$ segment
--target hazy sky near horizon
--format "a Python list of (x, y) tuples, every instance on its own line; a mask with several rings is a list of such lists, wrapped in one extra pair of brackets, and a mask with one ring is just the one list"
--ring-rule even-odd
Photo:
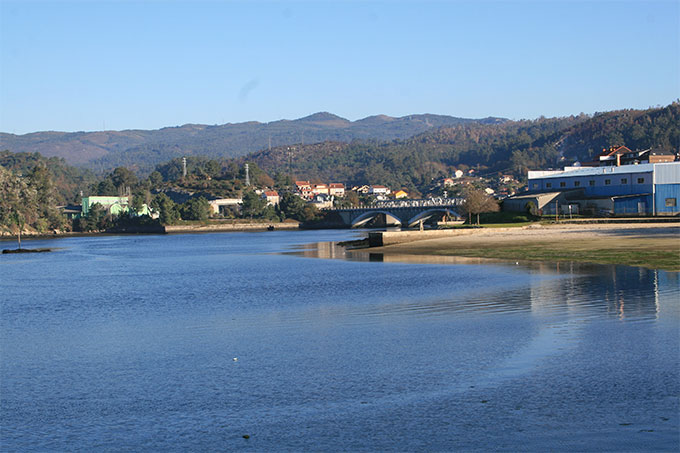
[(680, 2), (676, 1), (362, 1), (116, 1), (0, 1), (0, 131), (20, 134), (45, 130), (72, 131), (150, 129), (193, 123), (214, 124), (299, 118), (323, 110), (354, 120), (379, 113), (394, 116), (428, 113), (474, 118), (496, 116), (514, 119), (557, 116), (669, 104), (680, 97)]

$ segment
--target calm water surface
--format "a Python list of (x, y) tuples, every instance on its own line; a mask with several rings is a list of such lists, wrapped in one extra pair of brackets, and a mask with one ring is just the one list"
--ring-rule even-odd
[[(5, 451), (210, 451), (223, 450), (284, 451), (354, 451), (547, 450), (676, 451), (680, 446), (680, 291), (678, 274), (621, 266), (394, 263), (376, 257), (353, 260), (309, 258), (303, 244), (352, 238), (354, 233), (317, 231), (75, 238), (29, 242), (30, 247), (60, 247), (52, 254), (0, 257), (0, 450)], [(336, 251), (322, 247), (322, 256), (336, 256)]]

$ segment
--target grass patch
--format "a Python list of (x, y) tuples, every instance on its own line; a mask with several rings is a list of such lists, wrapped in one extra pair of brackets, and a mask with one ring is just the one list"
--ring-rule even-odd
[(443, 255), (488, 258), (507, 260), (548, 261), (557, 262), (572, 261), (587, 262), (603, 264), (618, 264), (676, 271), (680, 271), (680, 250), (676, 249), (661, 248), (653, 243), (647, 244), (631, 244), (627, 247), (613, 247), (607, 248), (597, 247), (581, 244), (574, 246), (567, 244), (544, 243), (520, 244), (515, 243), (510, 245), (492, 244), (477, 244), (434, 251), (434, 255)]

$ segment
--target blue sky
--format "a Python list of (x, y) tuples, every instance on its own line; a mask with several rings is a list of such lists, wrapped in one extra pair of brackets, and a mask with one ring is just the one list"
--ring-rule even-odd
[(500, 116), (515, 119), (565, 115), (670, 104), (680, 96), (680, 1), (668, 1), (324, 1), (216, 1), (202, 2), (150, 1), (0, 2), (0, 131), (20, 134), (43, 130), (70, 131), (148, 129), (192, 123), (214, 124), (299, 118), (318, 111), (328, 111), (352, 120), (378, 114), (401, 116), (420, 112), (466, 117)]

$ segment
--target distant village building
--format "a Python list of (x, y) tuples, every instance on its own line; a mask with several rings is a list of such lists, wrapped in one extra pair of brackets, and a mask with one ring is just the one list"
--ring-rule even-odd
[(644, 163), (663, 163), (672, 162), (678, 159), (677, 154), (671, 150), (659, 148), (632, 151), (628, 148), (624, 146), (606, 148), (596, 157), (595, 161), (585, 164), (588, 166), (610, 166), (633, 165)]
[(303, 198), (307, 199), (311, 199), (312, 195), (313, 197), (312, 187), (309, 181), (296, 181), (295, 183), (297, 190), (297, 191)]
[(327, 185), (322, 183), (318, 184), (314, 184), (312, 187), (312, 192), (314, 195), (323, 194), (329, 194), (329, 189)]
[(370, 187), (369, 193), (375, 195), (387, 195), (390, 193), (390, 189), (388, 187), (380, 185), (374, 185)]
[(333, 207), (333, 203), (334, 197), (327, 194), (315, 194), (310, 203), (317, 207), (318, 209), (331, 208)]
[(59, 206), (57, 208), (70, 220), (80, 218), (82, 215), (82, 205), (76, 205), (71, 204), (67, 205)]
[(456, 170), (454, 173), (455, 178), (461, 178), (463, 175), (464, 174), (463, 171), (459, 170)]
[(344, 197), (345, 193), (345, 188), (344, 184), (340, 183), (333, 183), (329, 184), (329, 195), (335, 196), (338, 197)]
[(408, 194), (407, 192), (403, 190), (400, 190), (396, 192), (395, 191), (394, 195), (396, 199), (407, 198), (408, 198)]
[[(445, 187), (453, 186), (454, 184), (454, 180), (451, 178), (444, 178), (442, 182), (442, 185)], [(462, 175), (462, 172), (461, 173)]]
[(267, 200), (268, 204), (275, 206), (279, 204), (280, 198), (280, 197), (277, 191), (272, 190), (270, 191), (266, 191), (263, 193), (263, 197)]
[(213, 214), (225, 213), (227, 209), (231, 208), (235, 208), (239, 209), (239, 207), (242, 203), (242, 198), (222, 198), (220, 199), (214, 199), (208, 201), (211, 208)]

